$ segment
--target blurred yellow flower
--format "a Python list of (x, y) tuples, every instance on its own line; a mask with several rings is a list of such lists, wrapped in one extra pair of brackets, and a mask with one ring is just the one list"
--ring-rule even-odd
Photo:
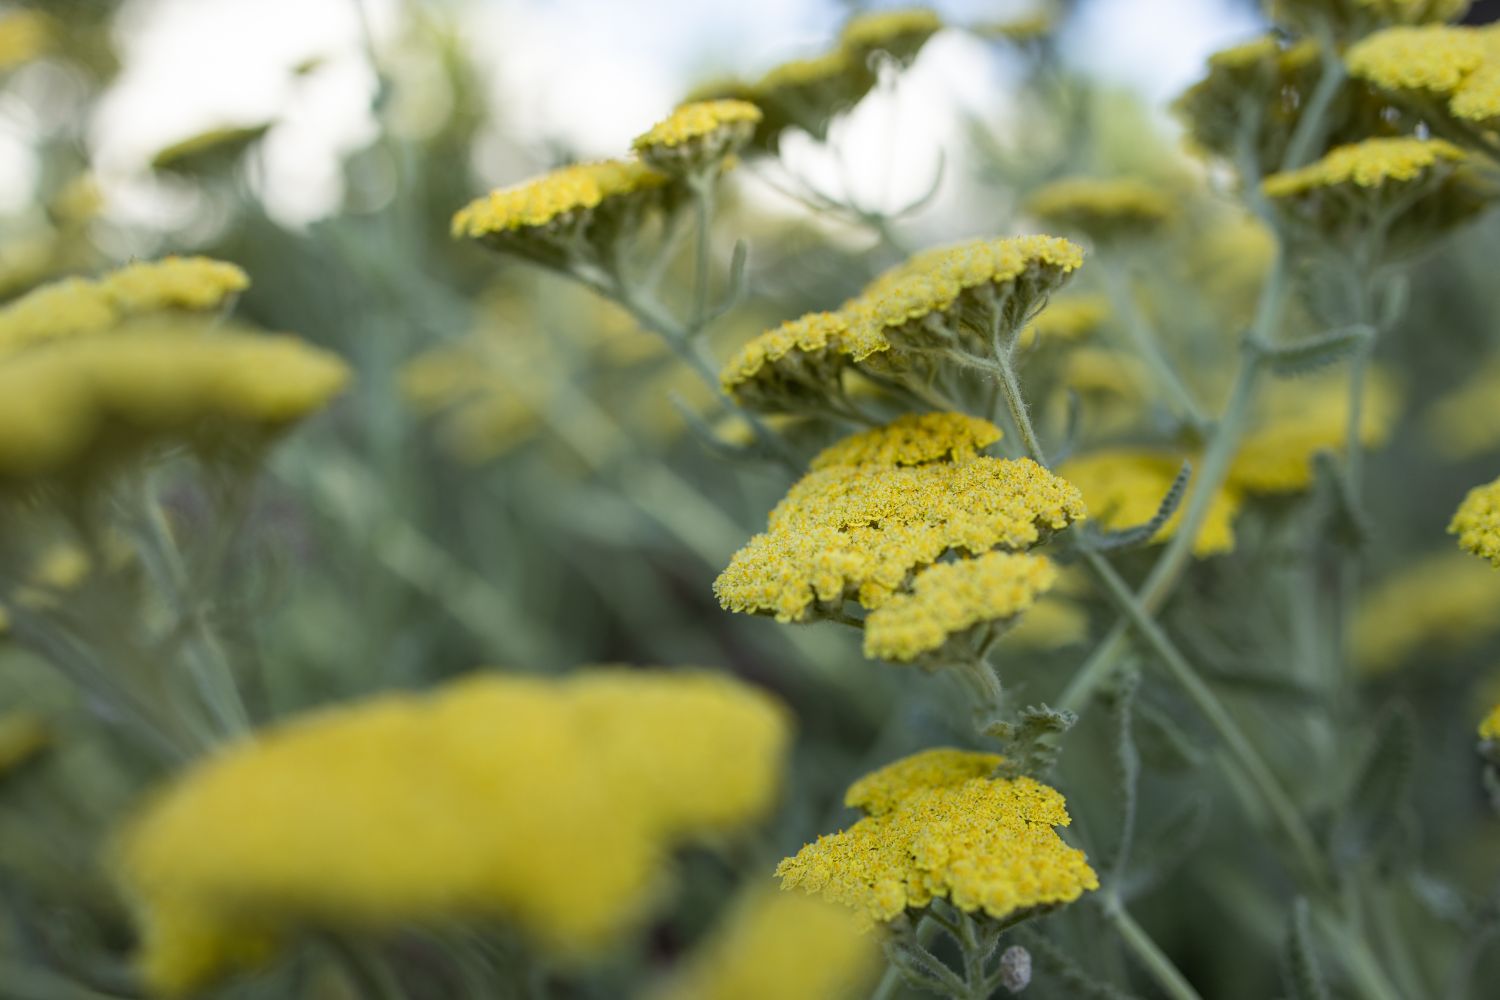
[(479, 674), (426, 695), (389, 694), (282, 723), (206, 760), (154, 797), (121, 834), (114, 858), (116, 872), (140, 918), (143, 934), (141, 969), (152, 990), (177, 996), (270, 949), (277, 937), (301, 927), (383, 929), (406, 924), (499, 916), (564, 955), (586, 953), (612, 940), (647, 904), (665, 852), (684, 839), (731, 828), (764, 815), (776, 792), (788, 734), (786, 714), (766, 696), (726, 677), (704, 673), (589, 671), (559, 680)]
[(1107, 322), (1110, 312), (1109, 302), (1102, 296), (1069, 294), (1052, 300), (1021, 333), (1018, 344), (1026, 348), (1037, 342), (1044, 344), (1077, 342), (1090, 336)]
[(1170, 198), (1154, 185), (1138, 178), (1122, 177), (1109, 178), (1069, 177), (1050, 182), (1032, 193), (1025, 206), (1031, 213), (1061, 228), (1082, 232), (1097, 240), (1122, 239), (1147, 235), (1168, 222), (1174, 214), (1174, 206)]
[(1496, 400), (1500, 398), (1500, 361), (1493, 361), (1479, 369), (1463, 383), (1439, 399), (1426, 414), (1424, 422), (1428, 437), (1433, 447), (1446, 456), (1456, 459), (1468, 458), (1500, 447), (1500, 419), (1496, 419)]
[(1050, 589), (1057, 577), (1056, 567), (1046, 557), (1023, 553), (989, 552), (982, 555), (935, 564), (915, 574), (910, 593), (897, 594), (870, 613), (865, 622), (863, 649), (865, 657), (905, 662), (937, 655), (952, 641), (983, 625), (1005, 624), (1032, 607), (1039, 595)]
[(846, 831), (825, 835), (781, 863), (777, 871), (784, 885), (850, 907), (870, 923), (887, 921), (942, 896), (961, 909), (1004, 919), (1032, 910), (1071, 902), (1100, 883), (1082, 853), (1064, 843), (1053, 828), (1070, 823), (1062, 795), (1031, 778), (999, 779), (987, 777), (1001, 761), (994, 755), (942, 749), (917, 754), (866, 777), (850, 788), (845, 803), (868, 813)]
[(0, 13), (0, 72), (5, 72), (31, 61), (46, 53), (53, 43), (56, 27), (52, 19), (40, 10), (11, 9)]
[(1002, 644), (1011, 648), (1033, 650), (1050, 650), (1062, 648), (1083, 642), (1088, 637), (1089, 617), (1085, 610), (1076, 603), (1061, 597), (1049, 596), (1041, 599), (1010, 627), (1001, 638)]
[(1367, 673), (1384, 673), (1401, 666), (1418, 654), (1429, 654), (1435, 650), (1461, 650), (1500, 629), (1500, 573), (1468, 556), (1455, 553), (1432, 556), (1413, 562), (1368, 589), (1357, 611), (1352, 631), (1354, 661)]
[(692, 173), (720, 165), (750, 139), (763, 116), (759, 108), (745, 100), (721, 99), (687, 103), (677, 108), (670, 115), (633, 141), (633, 147), (645, 162), (661, 170), (676, 174)]
[(1500, 741), (1500, 703), (1492, 708), (1481, 722), (1478, 728), (1478, 735), (1481, 740), (1494, 741)]
[(1314, 34), (1321, 29), (1333, 30), (1340, 38), (1355, 37), (1388, 25), (1411, 25), (1450, 21), (1460, 17), (1470, 8), (1471, 0), (1271, 0), (1269, 6), (1274, 19)]
[(1500, 570), (1500, 478), (1491, 483), (1474, 487), (1467, 495), (1455, 513), (1448, 527), (1449, 533), (1457, 535), (1462, 549), (1490, 561)]
[(22, 711), (11, 711), (0, 715), (0, 779), (32, 759), (49, 745), (52, 739), (52, 731), (42, 718), (30, 712)]
[(846, 909), (799, 894), (780, 893), (756, 889), (740, 900), (707, 942), (689, 956), (683, 969), (650, 995), (651, 1000), (842, 1000), (865, 995), (880, 964), (879, 944)]
[[(1058, 467), (1058, 474), (1079, 488), (1090, 513), (1103, 527), (1112, 530), (1123, 530), (1148, 523), (1155, 515), (1182, 466), (1182, 457), (1161, 452), (1123, 448), (1100, 450), (1067, 460)], [(1207, 513), (1192, 547), (1193, 554), (1201, 558), (1233, 551), (1235, 543), (1233, 524), (1241, 505), (1241, 499), (1233, 489), (1221, 488), (1210, 501)], [(1183, 515), (1180, 508), (1151, 540), (1161, 543), (1176, 534)]]
[(862, 12), (850, 18), (841, 31), (840, 44), (856, 61), (863, 63), (871, 53), (884, 52), (902, 62), (910, 61), (930, 37), (944, 27), (941, 18), (936, 11), (922, 7), (912, 7)]

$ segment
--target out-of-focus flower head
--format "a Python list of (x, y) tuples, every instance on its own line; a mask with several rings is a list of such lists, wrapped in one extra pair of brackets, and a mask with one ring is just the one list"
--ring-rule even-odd
[(1171, 220), (1174, 214), (1174, 205), (1166, 193), (1142, 179), (1125, 177), (1109, 178), (1070, 177), (1051, 182), (1034, 192), (1027, 201), (1028, 211), (1060, 229), (1080, 232), (1099, 242), (1113, 242), (1151, 235)]
[(1472, 0), (1268, 0), (1266, 5), (1271, 18), (1294, 29), (1316, 35), (1325, 34), (1337, 40), (1350, 40), (1388, 26), (1432, 24), (1456, 20), (1468, 11)]
[(1361, 601), (1352, 628), (1353, 657), (1357, 665), (1368, 674), (1386, 673), (1418, 658), (1465, 649), (1500, 629), (1500, 573), (1467, 555), (1451, 552), (1416, 560), (1371, 587)]
[(1367, 37), (1349, 50), (1346, 61), (1351, 76), (1372, 84), (1446, 135), (1462, 135), (1465, 128), (1492, 130), (1500, 123), (1500, 28), (1493, 26), (1478, 28), (1438, 25), (1390, 28)]
[(1500, 478), (1493, 482), (1472, 488), (1456, 511), (1448, 528), (1449, 532), (1456, 535), (1461, 548), (1493, 563), (1496, 568), (1500, 568)]
[[(1057, 472), (1080, 489), (1091, 516), (1102, 527), (1112, 530), (1123, 530), (1150, 523), (1182, 467), (1182, 456), (1155, 451), (1119, 448), (1096, 451), (1070, 459), (1059, 466)], [(1233, 524), (1241, 505), (1240, 498), (1232, 488), (1221, 487), (1210, 500), (1206, 516), (1192, 546), (1193, 554), (1201, 558), (1233, 551), (1235, 543)], [(1154, 536), (1153, 541), (1162, 542), (1176, 534), (1183, 515), (1180, 508)]]
[(764, 115), (754, 104), (741, 100), (722, 99), (686, 103), (633, 141), (633, 148), (647, 164), (673, 175), (691, 175), (722, 169), (728, 159), (749, 141)]

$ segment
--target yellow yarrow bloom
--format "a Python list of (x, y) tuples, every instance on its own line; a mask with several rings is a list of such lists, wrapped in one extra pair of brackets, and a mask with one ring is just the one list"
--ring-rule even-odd
[(1000, 762), (995, 755), (936, 749), (916, 755), (873, 774), (851, 788), (845, 803), (868, 813), (847, 830), (825, 835), (777, 866), (784, 885), (849, 907), (870, 923), (890, 921), (910, 908), (924, 908), (935, 898), (945, 898), (957, 908), (1002, 919), (1071, 902), (1100, 884), (1083, 853), (1065, 844), (1053, 828), (1070, 824), (1062, 795), (1031, 778), (997, 779), (988, 776)]
[(1500, 478), (1488, 484), (1474, 487), (1460, 505), (1448, 527), (1448, 533), (1458, 535), (1460, 548), (1491, 562), (1500, 569)]
[(960, 413), (935, 412), (918, 414), (904, 414), (885, 426), (848, 436), (815, 456), (809, 466), (811, 471), (837, 466), (875, 465), (880, 466), (908, 466), (939, 462), (958, 462), (975, 458), (984, 449), (1001, 439), (1002, 431), (990, 421)]
[(1289, 45), (1272, 33), (1212, 54), (1205, 77), (1182, 94), (1173, 104), (1173, 111), (1184, 120), (1191, 142), (1201, 149), (1227, 158), (1236, 158), (1245, 126), (1245, 107), (1257, 108), (1256, 130), (1250, 140), (1260, 169), (1274, 169), (1281, 161), (1301, 113), (1318, 78), (1319, 45), (1309, 38)]
[(52, 732), (43, 719), (31, 712), (12, 711), (0, 715), (0, 780), (32, 759), (51, 743)]
[(561, 681), (479, 674), (425, 695), (389, 694), (279, 724), (208, 758), (154, 797), (124, 829), (113, 857), (115, 870), (143, 926), (142, 974), (152, 990), (175, 996), (198, 988), (243, 960), (267, 953), (279, 937), (300, 927), (380, 930), (413, 923), (500, 917), (550, 949), (570, 955), (591, 951), (612, 940), (646, 905), (665, 852), (681, 841), (761, 817), (774, 798), (788, 734), (785, 712), (758, 691), (719, 675), (587, 671)]
[(872, 325), (853, 322), (845, 312), (814, 312), (786, 322), (748, 341), (725, 365), (720, 374), (721, 386), (741, 403), (760, 409), (795, 408), (799, 402), (816, 399), (838, 385), (843, 373), (852, 366), (890, 348), (888, 340)]
[(879, 944), (846, 909), (802, 895), (757, 890), (739, 902), (708, 941), (687, 958), (686, 966), (663, 987), (648, 994), (652, 1000), (847, 1000), (866, 995), (880, 964)]
[(1089, 617), (1084, 609), (1072, 601), (1057, 596), (1049, 596), (1041, 599), (1010, 627), (1001, 638), (1001, 642), (1010, 648), (1034, 650), (1054, 650), (1081, 643), (1088, 637)]
[[(1233, 488), (1249, 493), (1294, 493), (1310, 487), (1314, 476), (1313, 458), (1320, 452), (1342, 453), (1347, 443), (1348, 411), (1347, 380), (1339, 377), (1316, 377), (1278, 383), (1267, 392), (1263, 412), (1269, 415), (1258, 427), (1246, 435), (1229, 471), (1228, 484)], [(1399, 395), (1389, 379), (1373, 372), (1365, 381), (1359, 439), (1365, 448), (1377, 447), (1385, 442), (1399, 414)]]
[(1500, 705), (1495, 705), (1481, 722), (1478, 728), (1479, 739), (1487, 741), (1500, 741)]
[(196, 329), (169, 327), (134, 330), (130, 336), (76, 337), (26, 351), (0, 364), (0, 481), (12, 484), (85, 476), (100, 463), (117, 459), (125, 447), (171, 442), (213, 451), (228, 443), (252, 443), (277, 433), (326, 404), (346, 384), (349, 369), (334, 356), (295, 339), (222, 332), (207, 337)]
[(55, 26), (51, 18), (37, 10), (9, 10), (0, 15), (0, 72), (8, 71), (31, 61), (46, 53), (51, 47), (54, 41)]
[(1406, 567), (1370, 588), (1361, 602), (1352, 629), (1354, 661), (1367, 673), (1386, 673), (1421, 655), (1429, 655), (1435, 650), (1462, 650), (1500, 629), (1500, 573), (1465, 555), (1454, 553), (1425, 558)]
[[(1092, 517), (1108, 530), (1124, 530), (1148, 523), (1155, 515), (1182, 466), (1182, 460), (1178, 456), (1145, 450), (1125, 449), (1106, 449), (1070, 459), (1058, 467), (1058, 474), (1079, 488)], [(1193, 555), (1203, 558), (1233, 551), (1235, 543), (1233, 523), (1241, 507), (1241, 499), (1233, 489), (1221, 488), (1210, 501), (1206, 517), (1192, 546)], [(1162, 543), (1177, 533), (1184, 512), (1179, 508), (1151, 541)]]
[(963, 638), (980, 626), (999, 624), (1003, 626), (1032, 607), (1039, 595), (1050, 589), (1057, 577), (1057, 569), (1046, 557), (1022, 553), (989, 552), (979, 556), (935, 564), (915, 574), (911, 593), (899, 593), (870, 613), (865, 622), (863, 649), (865, 657), (904, 662), (940, 656), (949, 643)]
[(1455, 459), (1468, 458), (1500, 447), (1500, 419), (1496, 418), (1496, 400), (1500, 398), (1500, 361), (1494, 361), (1483, 367), (1462, 384), (1437, 401), (1427, 413), (1424, 422), (1428, 437), (1433, 447), (1446, 456)]
[(1104, 178), (1070, 177), (1048, 183), (1033, 193), (1027, 201), (1027, 207), (1031, 213), (1064, 229), (1074, 229), (1099, 240), (1129, 238), (1145, 235), (1167, 223), (1175, 213), (1170, 197), (1154, 186), (1137, 178)]
[(1096, 295), (1070, 295), (1052, 300), (1021, 333), (1018, 343), (1026, 348), (1039, 341), (1041, 344), (1077, 342), (1090, 336), (1106, 323), (1110, 314), (1110, 305), (1104, 297)]
[(1367, 81), (1399, 98), (1416, 99), (1425, 109), (1431, 100), (1439, 99), (1453, 118), (1489, 128), (1500, 122), (1500, 29), (1445, 26), (1395, 27), (1373, 34), (1349, 50), (1346, 60), (1351, 76)]
[(96, 283), (83, 278), (69, 277), (38, 287), (0, 308), (0, 356), (33, 343), (105, 330), (117, 324), (122, 318), (112, 296)]
[(1267, 196), (1276, 199), (1291, 199), (1317, 191), (1335, 188), (1376, 189), (1392, 184), (1416, 181), (1464, 160), (1467, 154), (1459, 147), (1440, 139), (1401, 138), (1371, 139), (1338, 147), (1308, 166), (1271, 175), (1261, 184)]
[(749, 141), (763, 116), (760, 109), (746, 100), (720, 99), (687, 103), (633, 141), (633, 147), (645, 162), (661, 170), (675, 174), (693, 173), (717, 167)]
[(859, 62), (875, 52), (886, 52), (903, 63), (912, 59), (929, 38), (943, 28), (943, 22), (937, 12), (927, 8), (908, 8), (870, 11), (857, 14), (846, 23), (840, 34), (840, 46)]
[(1389, 25), (1418, 25), (1456, 20), (1468, 10), (1471, 0), (1270, 0), (1268, 5), (1274, 19), (1314, 34), (1321, 29), (1332, 29), (1340, 38), (1352, 38)]

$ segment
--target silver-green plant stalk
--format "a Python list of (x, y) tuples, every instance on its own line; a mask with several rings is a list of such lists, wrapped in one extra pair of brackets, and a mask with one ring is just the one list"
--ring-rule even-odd
[(1159, 339), (1140, 310), (1123, 267), (1114, 261), (1106, 261), (1103, 269), (1108, 296), (1112, 305), (1123, 321), (1122, 325), (1131, 343), (1152, 371), (1154, 379), (1171, 399), (1180, 416), (1200, 435), (1207, 430), (1209, 423), (1192, 393), (1164, 352)]
[(1167, 995), (1174, 1000), (1204, 1000), (1145, 930), (1133, 918), (1113, 890), (1108, 890), (1101, 902), (1101, 911), (1129, 950)]

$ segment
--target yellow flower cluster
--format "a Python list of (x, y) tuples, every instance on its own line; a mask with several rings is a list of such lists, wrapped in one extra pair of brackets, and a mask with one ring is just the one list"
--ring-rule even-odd
[[(1120, 448), (1101, 450), (1071, 459), (1059, 466), (1057, 473), (1080, 489), (1090, 514), (1104, 527), (1111, 530), (1123, 530), (1148, 523), (1154, 516), (1181, 468), (1182, 461), (1179, 456), (1152, 451)], [(1221, 488), (1210, 501), (1206, 517), (1193, 543), (1192, 552), (1201, 558), (1233, 551), (1235, 542), (1233, 523), (1241, 505), (1241, 498), (1233, 489)], [(1179, 508), (1152, 540), (1161, 543), (1176, 534), (1183, 515)]]
[(456, 238), (493, 239), (534, 230), (563, 230), (582, 223), (591, 216), (634, 201), (643, 194), (663, 186), (669, 177), (639, 162), (624, 160), (606, 160), (562, 167), (511, 187), (498, 189), (460, 209), (452, 220), (452, 233)]
[(426, 695), (390, 694), (283, 723), (209, 758), (154, 798), (122, 833), (115, 854), (116, 872), (142, 922), (142, 973), (153, 990), (174, 995), (195, 989), (244, 959), (268, 952), (280, 935), (297, 927), (386, 928), (407, 923), (500, 916), (562, 953), (586, 952), (610, 940), (645, 905), (665, 852), (681, 840), (754, 820), (771, 805), (788, 736), (785, 712), (756, 690), (718, 675), (592, 670), (561, 680), (481, 675)]
[(249, 278), (238, 266), (206, 257), (168, 257), (159, 260), (130, 264), (95, 279), (68, 278), (39, 287), (0, 309), (0, 357), (42, 341), (110, 330), (131, 318), (166, 312), (206, 312), (223, 306), (231, 296), (249, 287)]
[(349, 370), (336, 357), (292, 338), (220, 332), (208, 337), (196, 328), (134, 329), (129, 336), (70, 338), (7, 358), (0, 366), (0, 482), (11, 484), (76, 479), (131, 448), (169, 440), (211, 452), (230, 442), (241, 444), (277, 433), (325, 404), (344, 386)]
[(1500, 629), (1500, 573), (1467, 556), (1453, 552), (1421, 560), (1369, 589), (1358, 610), (1352, 632), (1354, 660), (1368, 673), (1384, 673), (1403, 665), (1416, 655), (1442, 649), (1461, 650)]
[(1297, 121), (1317, 80), (1320, 48), (1309, 38), (1289, 45), (1272, 33), (1210, 55), (1206, 76), (1183, 93), (1173, 104), (1173, 111), (1184, 120), (1193, 143), (1207, 152), (1230, 158), (1236, 157), (1248, 122), (1247, 109), (1254, 108), (1256, 130), (1250, 137), (1256, 160), (1262, 169), (1274, 169), (1281, 161)]
[(0, 715), (0, 779), (32, 759), (49, 745), (52, 739), (51, 730), (41, 718), (30, 712), (12, 711)]
[(672, 174), (685, 174), (718, 167), (751, 138), (764, 114), (753, 104), (742, 100), (721, 99), (686, 103), (633, 141), (633, 148), (647, 164)]
[(955, 907), (999, 919), (1072, 901), (1100, 884), (1082, 852), (1068, 846), (1053, 829), (1070, 823), (1062, 795), (1031, 778), (997, 779), (987, 777), (1001, 762), (995, 755), (943, 749), (923, 752), (867, 777), (851, 787), (845, 803), (868, 813), (847, 830), (823, 836), (780, 864), (777, 870), (785, 888), (798, 889), (849, 907), (871, 923), (889, 921), (911, 908), (925, 907), (935, 898), (947, 898)]
[(960, 413), (935, 412), (916, 414), (904, 414), (883, 427), (850, 435), (821, 452), (811, 460), (809, 469), (816, 470), (837, 466), (910, 466), (938, 462), (958, 462), (973, 459), (984, 449), (1001, 439), (1002, 431), (990, 421)]
[(1356, 37), (1378, 28), (1390, 25), (1415, 25), (1456, 20), (1468, 10), (1471, 0), (1271, 0), (1271, 15), (1280, 22), (1314, 33), (1322, 29), (1331, 29), (1343, 38)]
[(863, 649), (865, 657), (908, 662), (940, 652), (951, 641), (988, 622), (1005, 624), (1033, 606), (1039, 595), (1050, 589), (1057, 577), (1057, 569), (1046, 557), (1023, 553), (989, 552), (979, 556), (934, 564), (915, 575), (910, 593), (899, 593), (870, 613), (865, 622)]
[(840, 45), (858, 59), (866, 59), (871, 53), (884, 52), (903, 62), (911, 60), (930, 37), (942, 29), (943, 23), (937, 12), (923, 7), (870, 11), (857, 14), (846, 23), (840, 34)]
[(1048, 183), (1033, 193), (1027, 203), (1028, 209), (1037, 216), (1062, 228), (1080, 231), (1098, 240), (1110, 240), (1145, 235), (1165, 224), (1174, 214), (1172, 201), (1158, 188), (1138, 178), (1106, 178), (1070, 177)]
[(27, 63), (45, 53), (53, 42), (55, 26), (51, 18), (37, 10), (13, 9), (0, 13), (0, 73)]
[(1482, 367), (1465, 382), (1439, 399), (1427, 413), (1424, 421), (1431, 445), (1446, 456), (1457, 459), (1468, 458), (1500, 447), (1500, 420), (1495, 419), (1495, 400), (1500, 398), (1500, 359)]
[(159, 150), (153, 157), (151, 163), (153, 169), (164, 172), (192, 176), (212, 173), (232, 165), (251, 147), (261, 140), (272, 127), (268, 122), (249, 126), (230, 126), (212, 129), (189, 137)]
[(1087, 612), (1076, 603), (1059, 597), (1049, 596), (1038, 601), (1002, 637), (1001, 642), (1012, 649), (1043, 650), (1059, 649), (1083, 642), (1088, 637), (1089, 621)]
[[(1348, 423), (1347, 384), (1342, 378), (1325, 376), (1278, 383), (1266, 394), (1264, 412), (1268, 415), (1256, 429), (1247, 434), (1231, 466), (1228, 481), (1232, 488), (1249, 493), (1274, 494), (1299, 492), (1311, 486), (1314, 472), (1313, 459), (1321, 451), (1341, 453), (1346, 445)], [(1399, 395), (1389, 379), (1372, 372), (1365, 382), (1359, 439), (1366, 448), (1380, 446), (1389, 435), (1399, 411)]]
[[(801, 621), (817, 610), (837, 610), (850, 598), (872, 610), (906, 587), (911, 573), (956, 550), (978, 555), (995, 548), (1020, 549), (1036, 544), (1046, 532), (1059, 530), (1085, 516), (1078, 490), (1028, 459), (1006, 460), (981, 456), (959, 461), (933, 461), (918, 465), (824, 465), (802, 478), (770, 513), (767, 530), (738, 551), (713, 586), (722, 606), (731, 611), (775, 615), (780, 621)], [(897, 452), (868, 437), (853, 453), (862, 458)], [(970, 448), (970, 431), (964, 430), (946, 452)], [(902, 423), (893, 432), (894, 440), (909, 440), (909, 424)], [(924, 446), (931, 455), (937, 450), (929, 443)]]
[(1460, 548), (1490, 561), (1500, 569), (1500, 478), (1491, 483), (1474, 487), (1468, 494), (1455, 513), (1448, 528), (1449, 533), (1458, 535)]
[(1036, 343), (1073, 343), (1089, 337), (1105, 324), (1109, 317), (1110, 307), (1106, 299), (1096, 295), (1069, 295), (1051, 301), (1043, 311), (1022, 331), (1018, 343), (1024, 348)]
[(1479, 739), (1487, 741), (1500, 741), (1500, 705), (1495, 705), (1481, 722), (1478, 728)]
[(844, 1000), (865, 994), (880, 963), (879, 944), (847, 910), (803, 895), (760, 890), (739, 902), (711, 939), (689, 958), (687, 965), (668, 985), (650, 994), (651, 1000)]
[(810, 395), (815, 399), (838, 385), (844, 371), (864, 365), (874, 372), (889, 371), (917, 363), (915, 355), (903, 351), (953, 345), (955, 338), (966, 338), (974, 350), (987, 355), (991, 350), (991, 331), (997, 324), (1005, 333), (1020, 329), (1083, 262), (1082, 249), (1067, 240), (1048, 236), (1025, 236), (996, 240), (983, 240), (922, 251), (880, 276), (837, 311), (808, 314), (765, 333), (747, 343), (722, 370), (721, 383), (743, 403), (763, 409), (794, 409)]
[(1401, 98), (1410, 98), (1425, 103), (1435, 98), (1443, 100), (1451, 117), (1490, 129), (1500, 122), (1500, 30), (1493, 27), (1473, 28), (1446, 26), (1394, 27), (1372, 35), (1350, 49), (1346, 61), (1351, 74)]
[(1401, 137), (1370, 139), (1338, 147), (1308, 166), (1271, 175), (1263, 180), (1263, 189), (1267, 196), (1277, 199), (1291, 199), (1326, 189), (1380, 189), (1394, 183), (1407, 183), (1428, 178), (1465, 160), (1467, 155), (1461, 148), (1443, 140)]

